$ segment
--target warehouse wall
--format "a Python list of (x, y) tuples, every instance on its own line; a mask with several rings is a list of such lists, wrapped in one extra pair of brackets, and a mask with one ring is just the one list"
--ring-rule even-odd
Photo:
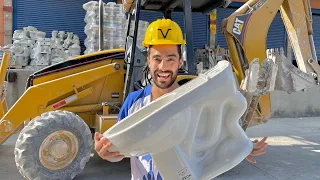
[(281, 117), (279, 118), (286, 117), (320, 117), (320, 87), (316, 87), (304, 91), (298, 92), (296, 92), (289, 94), (285, 92), (275, 91), (271, 93), (271, 101), (272, 117)]
[(3, 8), (4, 4), (2, 0), (0, 2), (0, 46), (4, 46), (4, 13)]
[(7, 85), (7, 92), (6, 99), (8, 108), (11, 108), (16, 102), (23, 94), (25, 91), (26, 84), (28, 79), (30, 75), (34, 73), (34, 70), (26, 69), (11, 69), (7, 72), (14, 73), (17, 75), (17, 78), (15, 82), (9, 82)]
[(4, 46), (10, 44), (11, 44), (12, 38), (12, 10), (13, 12), (12, 4), (12, 0), (0, 0), (0, 46)]

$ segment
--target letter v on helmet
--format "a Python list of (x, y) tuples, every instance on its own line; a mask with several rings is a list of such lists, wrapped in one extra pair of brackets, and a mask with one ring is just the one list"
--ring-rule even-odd
[(164, 34), (162, 30), (163, 29), (158, 29), (161, 33), (164, 39), (165, 38), (166, 38), (168, 34), (171, 29), (167, 29), (166, 33)]

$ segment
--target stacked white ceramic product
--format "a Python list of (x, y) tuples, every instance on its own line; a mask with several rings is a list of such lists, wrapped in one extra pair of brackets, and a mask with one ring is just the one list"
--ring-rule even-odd
[(13, 44), (10, 49), (12, 60), (11, 65), (22, 66), (27, 66), (34, 57), (34, 53), (33, 49), (35, 48), (36, 42), (39, 38), (44, 38), (46, 34), (45, 32), (39, 31), (34, 27), (30, 26), (26, 27), (24, 27), (23, 30), (18, 30), (14, 31), (13, 38)]
[[(126, 17), (122, 9), (122, 5), (110, 2), (106, 4), (104, 2), (104, 25), (103, 29), (104, 43), (104, 49), (109, 49), (124, 48), (126, 35)], [(84, 20), (86, 24), (84, 32), (87, 36), (84, 43), (86, 48), (85, 54), (98, 51), (99, 49), (99, 6), (97, 1), (92, 1), (83, 5), (83, 7), (87, 12)]]
[(71, 32), (59, 31), (52, 31), (52, 38), (46, 38), (46, 33), (42, 31), (38, 31), (36, 27), (29, 26), (22, 29), (24, 30), (16, 30), (13, 35), (14, 42), (10, 49), (11, 55), (13, 59), (10, 65), (23, 66), (30, 66), (34, 67), (38, 66), (41, 67), (51, 65), (72, 57), (79, 56), (81, 52), (79, 37), (75, 34)]
[[(137, 36), (137, 44), (136, 44), (138, 48), (140, 48), (142, 51), (144, 47), (142, 46), (142, 42), (144, 38), (146, 30), (149, 24), (149, 22), (148, 21), (144, 21), (140, 20), (139, 22)], [(130, 25), (131, 26), (130, 29), (130, 36), (132, 36), (133, 38), (134, 32), (134, 21), (132, 21)]]
[[(117, 4), (113, 2), (104, 3), (104, 13), (103, 32), (104, 48), (105, 50), (110, 49), (124, 48), (125, 44), (127, 28), (127, 21), (123, 5), (121, 4)], [(85, 48), (86, 46), (85, 54), (95, 52), (99, 50), (99, 5), (97, 1), (91, 1), (83, 5), (83, 7), (86, 11), (86, 15), (84, 20), (86, 24), (84, 31), (87, 37), (84, 42)], [(142, 40), (144, 36), (144, 33), (149, 23), (145, 21), (140, 21), (139, 24), (138, 40), (137, 45), (141, 45)], [(133, 35), (133, 25), (131, 30), (131, 35)]]

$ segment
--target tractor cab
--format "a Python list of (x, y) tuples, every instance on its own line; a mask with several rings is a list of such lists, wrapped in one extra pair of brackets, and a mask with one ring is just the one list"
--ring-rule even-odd
[[(195, 1), (191, 0), (131, 0), (122, 2), (127, 16), (127, 31), (125, 60), (127, 69), (124, 95), (124, 99), (128, 94), (128, 93), (137, 88), (137, 84), (142, 84), (140, 78), (145, 79), (144, 85), (150, 82), (146, 76), (140, 73), (144, 71), (145, 59), (145, 49), (138, 48), (139, 44), (137, 43), (139, 27), (139, 23), (141, 18), (141, 12), (145, 11), (158, 12), (163, 12), (163, 18), (172, 19), (172, 12), (183, 12), (184, 30), (184, 38), (186, 41), (186, 46), (182, 47), (183, 51), (185, 64), (180, 70), (178, 80), (182, 84), (187, 82), (198, 74), (197, 66), (199, 59), (196, 58), (193, 43), (192, 17), (193, 13), (209, 14), (218, 7), (226, 7), (232, 2), (229, 0), (214, 0), (210, 1), (204, 0), (199, 0)], [(200, 61), (209, 61), (209, 59), (201, 59)], [(103, 17), (101, 14), (104, 11), (100, 11), (100, 16)], [(102, 18), (100, 19), (100, 23), (103, 23)], [(102, 5), (102, 1), (100, 1), (100, 8)], [(208, 69), (216, 64), (210, 63), (212, 65)]]

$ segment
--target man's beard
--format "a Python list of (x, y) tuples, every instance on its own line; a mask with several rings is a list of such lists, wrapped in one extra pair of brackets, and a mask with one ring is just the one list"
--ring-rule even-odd
[[(174, 83), (176, 79), (177, 75), (173, 76), (174, 75), (172, 71), (166, 71), (156, 70), (154, 73), (153, 82), (158, 88), (162, 89), (166, 89), (172, 86)], [(167, 82), (159, 82), (158, 78), (159, 78), (157, 74), (159, 73), (167, 73), (171, 74), (169, 76), (170, 80)]]

